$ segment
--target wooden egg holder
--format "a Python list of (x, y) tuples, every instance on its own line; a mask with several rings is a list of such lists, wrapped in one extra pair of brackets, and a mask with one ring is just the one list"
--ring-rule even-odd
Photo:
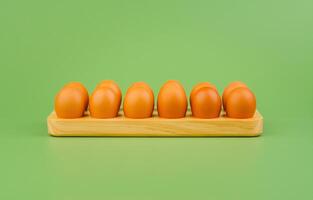
[(259, 136), (263, 130), (263, 117), (257, 110), (253, 118), (246, 119), (241, 119), (227, 118), (222, 111), (220, 118), (208, 119), (201, 119), (192, 117), (190, 111), (188, 110), (185, 118), (175, 119), (167, 119), (158, 117), (156, 110), (151, 118), (141, 119), (135, 119), (127, 118), (124, 116), (122, 111), (120, 111), (118, 117), (107, 119), (98, 119), (90, 117), (89, 113), (87, 111), (84, 117), (75, 119), (62, 119), (57, 117), (54, 111), (47, 118), (48, 131), (50, 135), (55, 136), (136, 136), (157, 136), (166, 137), (170, 136), (178, 137), (182, 136), (188, 137), (223, 136), (244, 136), (248, 137), (255, 136)]

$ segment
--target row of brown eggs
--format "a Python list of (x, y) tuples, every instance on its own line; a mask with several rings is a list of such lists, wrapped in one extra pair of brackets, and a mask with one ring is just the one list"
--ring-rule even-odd
[[(122, 99), (122, 93), (117, 83), (111, 80), (104, 80), (98, 84), (96, 88), (89, 97), (88, 92), (84, 86), (78, 82), (73, 82), (64, 86), (55, 97), (55, 112), (59, 118), (79, 118), (83, 116), (85, 111), (89, 108), (90, 116), (94, 118), (112, 118), (117, 117), (120, 107)], [(223, 106), (227, 117), (234, 118), (252, 118), (256, 110), (256, 100), (255, 96), (248, 87), (244, 83), (237, 81), (229, 84), (225, 89), (221, 98), (215, 86), (208, 82), (200, 83), (193, 87), (190, 96), (190, 104), (192, 116), (198, 118), (215, 118), (219, 117)], [(185, 117), (188, 105), (187, 97), (184, 89), (180, 82), (173, 80), (169, 80), (160, 89), (157, 99), (157, 109), (159, 117), (164, 118), (181, 118)], [(149, 85), (143, 82), (136, 82), (128, 88), (123, 103), (123, 109), (125, 117), (138, 119), (151, 117), (154, 109), (154, 95), (153, 91)]]

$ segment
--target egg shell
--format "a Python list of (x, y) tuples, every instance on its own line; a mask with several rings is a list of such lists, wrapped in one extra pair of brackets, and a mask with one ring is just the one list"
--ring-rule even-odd
[(231, 83), (224, 89), (222, 96), (223, 107), (225, 111), (227, 110), (227, 106), (226, 103), (229, 95), (232, 91), (233, 90), (239, 87), (245, 87), (247, 88), (246, 84), (240, 81), (236, 81)]
[(90, 102), (89, 109), (91, 117), (96, 118), (112, 118), (117, 117), (119, 110), (120, 106), (119, 97), (110, 87), (104, 87), (104, 86), (95, 89), (90, 98)]
[(170, 80), (165, 83), (161, 88), (158, 95), (157, 105), (158, 113), (159, 117), (164, 118), (181, 118), (185, 117), (187, 109), (188, 103), (185, 91), (183, 87), (179, 82), (174, 80)]
[(147, 118), (152, 117), (153, 112), (154, 108), (154, 97), (153, 92), (149, 86), (147, 85), (141, 85), (135, 84), (137, 85), (133, 85), (128, 89), (124, 99), (123, 108), (125, 117), (132, 118), (140, 119), (141, 118)]
[(97, 86), (96, 89), (99, 88), (104, 87), (108, 87), (110, 88), (118, 95), (119, 99), (119, 104), (121, 104), (122, 97), (122, 93), (120, 88), (116, 82), (112, 80), (105, 80), (101, 81)]
[(192, 93), (190, 97), (191, 101), (190, 101), (191, 106), (192, 116), (198, 118), (216, 118), (220, 116), (222, 101), (221, 103), (221, 98), (218, 93), (214, 88), (210, 87), (203, 87)]
[(128, 90), (139, 87), (141, 87), (145, 89), (150, 93), (151, 93), (151, 94), (154, 98), (154, 93), (152, 89), (147, 83), (143, 82), (135, 82), (135, 84), (134, 82)]
[(63, 87), (65, 88), (66, 87), (71, 87), (79, 89), (82, 93), (82, 94), (84, 97), (84, 104), (85, 110), (87, 110), (89, 102), (89, 96), (88, 92), (86, 88), (82, 83), (78, 82), (71, 82), (67, 84)]
[(83, 116), (84, 115), (85, 107), (85, 97), (82, 93), (81, 90), (75, 87), (63, 87), (60, 92), (56, 95), (55, 100), (54, 108), (56, 113), (59, 118), (67, 118), (65, 119), (79, 118)]
[(190, 94), (190, 99), (189, 99), (191, 103), (192, 99), (191, 101), (191, 95), (192, 97), (194, 93), (195, 93), (200, 89), (204, 87), (208, 87), (212, 88), (218, 92), (216, 86), (209, 82), (201, 82), (197, 84), (192, 88), (192, 90)]
[(148, 90), (153, 90), (151, 88), (147, 83), (140, 81), (141, 82), (136, 82), (132, 84), (130, 88), (138, 87), (142, 87)]
[(248, 88), (244, 87), (239, 87), (235, 89), (229, 94), (228, 99), (226, 103), (227, 109), (226, 113), (227, 117), (234, 118), (242, 118), (242, 119), (246, 118), (250, 118), (254, 116), (256, 109), (256, 98), (255, 96)]

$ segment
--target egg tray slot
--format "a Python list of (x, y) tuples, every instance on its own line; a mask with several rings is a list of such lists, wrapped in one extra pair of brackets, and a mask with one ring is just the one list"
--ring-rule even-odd
[(116, 118), (104, 119), (91, 118), (88, 112), (86, 112), (84, 117), (75, 119), (59, 119), (54, 111), (49, 115), (47, 119), (48, 133), (53, 136), (135, 136), (172, 137), (202, 137), (213, 136), (217, 137), (222, 136), (243, 136), (247, 137), (258, 136), (263, 132), (263, 117), (257, 110), (253, 118), (242, 119), (227, 118), (222, 111), (220, 118), (208, 119), (201, 119), (192, 117), (189, 109), (186, 114), (186, 117), (177, 119), (167, 119), (158, 117), (156, 110), (151, 118), (141, 119), (136, 119), (126, 118), (121, 110)]

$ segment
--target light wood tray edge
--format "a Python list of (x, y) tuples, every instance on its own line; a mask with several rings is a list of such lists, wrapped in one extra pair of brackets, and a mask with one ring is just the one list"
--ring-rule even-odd
[(103, 136), (144, 137), (210, 137), (208, 136), (217, 137), (252, 137), (261, 135), (263, 131), (263, 117), (257, 110), (253, 118), (246, 119), (234, 119), (225, 117), (223, 112), (219, 118), (209, 119), (200, 119), (192, 117), (189, 110), (185, 118), (177, 119), (169, 119), (159, 118), (155, 112), (152, 118), (142, 119), (132, 119), (123, 117), (122, 110), (117, 118), (105, 119), (99, 119), (91, 118), (87, 113), (83, 118), (71, 119), (61, 119), (57, 117), (54, 111), (47, 118), (48, 133), (53, 136)]

